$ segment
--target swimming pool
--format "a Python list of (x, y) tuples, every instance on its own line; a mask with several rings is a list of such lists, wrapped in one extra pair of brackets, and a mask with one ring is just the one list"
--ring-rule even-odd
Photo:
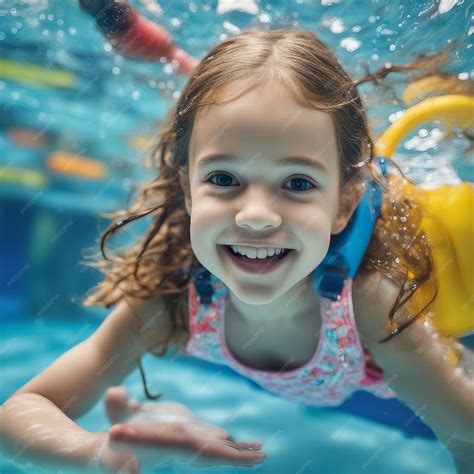
[[(0, 247), (2, 251), (0, 302), (2, 308), (0, 340), (0, 402), (51, 363), (58, 356), (93, 332), (107, 311), (83, 309), (78, 303), (99, 276), (91, 270), (77, 265), (83, 248), (94, 246), (105, 223), (96, 214), (122, 207), (134, 181), (148, 176), (137, 165), (144, 146), (184, 83), (163, 65), (129, 61), (114, 53), (86, 15), (80, 12), (75, 1), (53, 2), (44, 1), (5, 1), (0, 4), (0, 167)], [(395, 400), (382, 400), (361, 391), (340, 407), (323, 409), (298, 405), (275, 397), (226, 368), (193, 359), (170, 355), (162, 359), (146, 356), (143, 363), (151, 392), (164, 392), (163, 401), (176, 400), (188, 406), (204, 420), (228, 429), (236, 440), (260, 439), (269, 458), (251, 470), (270, 473), (455, 473), (449, 453), (413, 412)], [(161, 1), (164, 12), (161, 21), (188, 52), (200, 58), (212, 43), (251, 24), (297, 26), (315, 31), (332, 47), (356, 77), (364, 72), (359, 58), (365, 58), (373, 69), (384, 61), (403, 62), (418, 52), (431, 51), (458, 37), (463, 40), (451, 69), (462, 78), (473, 77), (471, 10), (468, 3), (421, 1), (401, 5), (394, 2), (299, 1), (290, 5), (284, 1), (259, 2), (257, 15), (239, 11), (217, 14), (215, 2)], [(474, 181), (473, 151), (465, 152), (468, 142), (459, 134), (445, 141), (436, 123), (409, 135), (395, 156), (410, 177), (421, 183), (452, 182), (460, 179)], [(72, 155), (97, 159), (108, 167), (105, 176), (97, 166), (89, 167), (89, 175), (56, 172), (60, 158), (70, 160)], [(386, 128), (400, 112), (400, 105), (369, 103), (374, 134)], [(98, 404), (77, 423), (91, 431), (108, 429), (102, 403)], [(132, 396), (143, 401), (141, 380), (136, 370), (124, 382)], [(20, 472), (17, 468), (0, 460), (0, 472), (7, 474)], [(213, 472), (248, 472), (248, 468), (212, 468)], [(137, 1), (139, 7), (152, 19), (154, 14)], [(24, 65), (35, 65), (37, 69), (25, 69)], [(166, 472), (184, 472), (180, 467)]]

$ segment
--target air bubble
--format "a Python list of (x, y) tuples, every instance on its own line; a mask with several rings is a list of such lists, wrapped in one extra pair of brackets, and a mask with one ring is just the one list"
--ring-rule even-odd
[(458, 367), (456, 367), (453, 371), (453, 377), (462, 377), (464, 374), (464, 370), (462, 368)]

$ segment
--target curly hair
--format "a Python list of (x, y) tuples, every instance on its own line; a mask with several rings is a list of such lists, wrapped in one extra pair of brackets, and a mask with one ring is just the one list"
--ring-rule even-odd
[[(432, 74), (449, 59), (444, 51), (430, 56), (422, 55), (404, 65), (388, 65), (354, 82), (327, 46), (311, 32), (295, 29), (260, 30), (252, 27), (218, 44), (207, 53), (189, 79), (177, 103), (169, 112), (164, 129), (160, 131), (147, 157), (147, 164), (157, 171), (156, 177), (142, 186), (133, 204), (126, 209), (105, 216), (115, 220), (102, 236), (100, 248), (103, 258), (86, 264), (100, 269), (106, 277), (86, 296), (84, 304), (109, 307), (127, 296), (143, 299), (158, 295), (162, 296), (171, 319), (171, 338), (187, 333), (183, 308), (189, 282), (194, 278), (200, 265), (193, 253), (190, 242), (190, 218), (186, 211), (182, 184), (178, 178), (188, 173), (188, 147), (196, 114), (201, 107), (229, 102), (262, 85), (275, 84), (283, 85), (301, 106), (329, 113), (335, 125), (338, 150), (340, 157), (341, 189), (370, 177), (383, 187), (383, 199), (381, 213), (360, 267), (359, 272), (380, 271), (400, 287), (400, 292), (387, 320), (388, 335), (380, 343), (387, 341), (417, 319), (435, 298), (428, 302), (425, 308), (407, 322), (396, 324), (394, 315), (430, 277), (433, 267), (430, 247), (420, 227), (423, 212), (406, 196), (400, 196), (390, 187), (387, 179), (380, 175), (374, 159), (374, 148), (365, 107), (357, 87), (366, 82), (380, 83), (390, 72), (408, 72), (420, 70), (426, 75)], [(106, 241), (119, 229), (146, 216), (153, 217), (143, 237), (126, 249), (111, 255), (105, 252)], [(405, 179), (403, 173), (395, 163), (391, 162)]]

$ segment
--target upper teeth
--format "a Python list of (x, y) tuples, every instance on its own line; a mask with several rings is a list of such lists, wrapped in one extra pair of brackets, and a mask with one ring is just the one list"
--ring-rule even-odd
[(282, 253), (285, 249), (281, 248), (260, 248), (240, 246), (231, 245), (231, 247), (235, 252), (243, 255), (249, 258), (253, 259), (257, 258), (258, 259), (263, 259), (274, 255), (278, 255)]

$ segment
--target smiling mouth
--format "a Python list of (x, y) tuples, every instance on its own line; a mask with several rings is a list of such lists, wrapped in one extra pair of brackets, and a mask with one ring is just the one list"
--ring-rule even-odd
[(224, 246), (227, 250), (229, 252), (234, 256), (243, 261), (254, 262), (263, 262), (278, 261), (285, 257), (291, 250), (292, 249), (284, 249), (280, 254), (276, 254), (272, 256), (268, 256), (265, 258), (250, 258), (246, 256), (239, 253), (234, 252), (234, 251), (230, 245), (224, 245)]
[(235, 264), (243, 270), (251, 273), (255, 275), (269, 273), (283, 265), (282, 261), (286, 261), (286, 256), (291, 253), (294, 249), (286, 249), (280, 254), (262, 259), (256, 258), (250, 258), (234, 252), (230, 245), (222, 245), (225, 252)]

